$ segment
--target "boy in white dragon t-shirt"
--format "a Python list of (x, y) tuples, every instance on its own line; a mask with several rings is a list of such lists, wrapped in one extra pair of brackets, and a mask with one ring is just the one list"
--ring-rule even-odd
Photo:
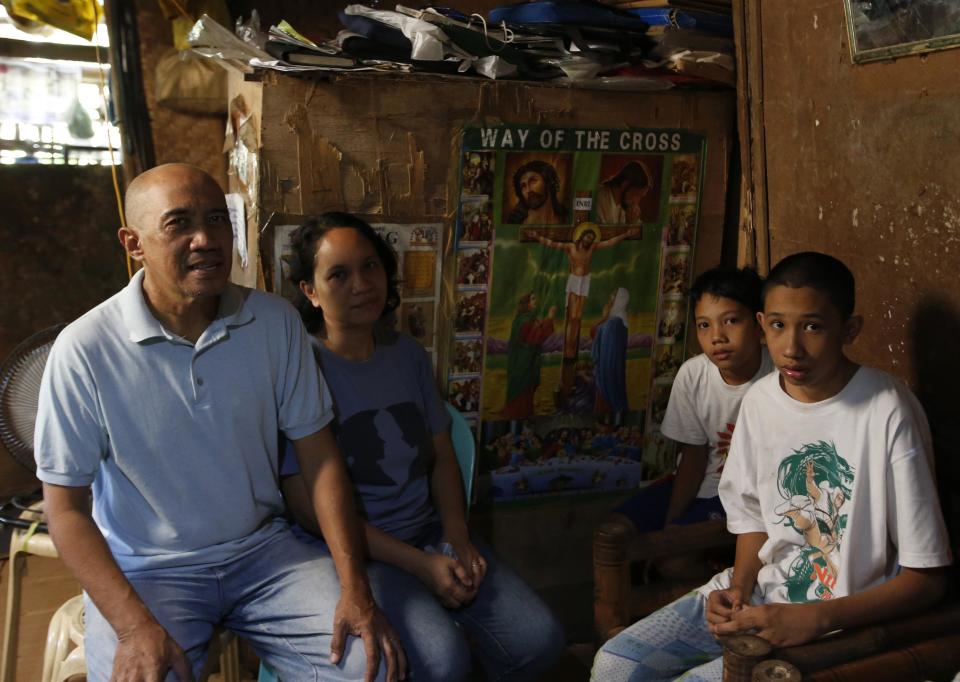
[(763, 312), (758, 316), (777, 372), (757, 382), (744, 398), (720, 488), (730, 531), (738, 535), (735, 565), (696, 591), (644, 619), (605, 644), (594, 661), (593, 680), (673, 679), (687, 671), (686, 680), (721, 680), (721, 648), (715, 637), (752, 631), (778, 647), (801, 644), (831, 631), (902, 617), (938, 602), (946, 592), (951, 553), (937, 498), (928, 425), (921, 406), (903, 384), (882, 371), (859, 366), (843, 353), (860, 331), (862, 318), (854, 314), (854, 278), (840, 261), (824, 254), (808, 252), (787, 257), (774, 268), (764, 285)]

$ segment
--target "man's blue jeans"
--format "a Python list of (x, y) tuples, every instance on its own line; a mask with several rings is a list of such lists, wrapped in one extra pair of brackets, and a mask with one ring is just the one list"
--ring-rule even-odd
[[(214, 627), (219, 624), (248, 640), (259, 655), (279, 673), (280, 679), (300, 682), (308, 680), (342, 681), (363, 679), (366, 667), (363, 643), (356, 637), (348, 637), (345, 654), (338, 665), (331, 664), (329, 657), (334, 612), (340, 593), (339, 581), (329, 552), (299, 542), (286, 526), (262, 529), (266, 539), (256, 549), (228, 562), (214, 566), (149, 570), (127, 575), (134, 588), (160, 623), (188, 654), (196, 677), (202, 667)], [(106, 682), (110, 677), (117, 640), (111, 626), (87, 598), (86, 603), (86, 656), (89, 681)], [(166, 680), (176, 680), (171, 672)]]

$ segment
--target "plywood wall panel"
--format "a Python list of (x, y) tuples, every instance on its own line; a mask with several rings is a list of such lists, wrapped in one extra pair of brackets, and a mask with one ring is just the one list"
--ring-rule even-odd
[(455, 169), (461, 127), (470, 124), (510, 122), (572, 127), (678, 127), (702, 131), (708, 135), (707, 170), (696, 262), (698, 271), (719, 263), (734, 101), (732, 93), (633, 93), (577, 89), (519, 82), (492, 82), (469, 79), (405, 78), (350, 76), (322, 82), (266, 73), (256, 92), (247, 84), (246, 96), (261, 113), (261, 223), (272, 211), (310, 213), (342, 208), (367, 215), (384, 215), (396, 220), (451, 219), (455, 206), (451, 169)]
[(860, 310), (868, 320), (854, 353), (861, 360), (888, 369), (908, 380), (917, 378), (910, 352), (924, 340), (912, 337), (914, 313), (927, 297), (943, 295), (953, 303), (960, 303), (954, 282), (960, 259), (960, 198), (952, 189), (960, 180), (960, 166), (954, 149), (960, 136), (960, 98), (955, 75), (960, 67), (960, 51), (952, 50), (854, 66), (849, 59), (842, 2), (797, 3), (764, 14), (762, 27), (770, 234), (773, 260), (802, 249), (819, 249), (838, 255), (851, 265), (859, 282)]

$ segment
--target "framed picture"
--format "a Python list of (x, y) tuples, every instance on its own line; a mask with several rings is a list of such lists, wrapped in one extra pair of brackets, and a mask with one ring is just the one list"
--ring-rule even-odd
[(860, 63), (949, 48), (960, 45), (960, 3), (950, 0), (844, 0), (851, 56), (853, 63)]
[(293, 258), (289, 238), (294, 229), (306, 220), (307, 216), (302, 215), (278, 213), (274, 212), (260, 231), (258, 240), (260, 259), (260, 266), (263, 277), (262, 285), (265, 291), (282, 295), (290, 301), (293, 297), (293, 285), (288, 282), (289, 262)]

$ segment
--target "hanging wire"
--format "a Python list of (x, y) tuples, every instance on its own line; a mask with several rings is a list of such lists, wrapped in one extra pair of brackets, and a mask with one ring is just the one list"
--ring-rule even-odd
[(494, 48), (490, 43), (488, 27), (485, 17), (479, 14), (475, 13), (470, 15), (468, 23), (468, 28), (472, 23), (474, 18), (478, 19), (482, 26), (486, 46), (493, 52), (499, 52), (505, 49), (506, 44), (514, 42), (514, 32), (508, 28), (505, 19), (501, 24), (504, 35), (504, 39), (501, 41), (498, 40), (501, 44), (499, 48)]
[(192, 16), (178, 0), (170, 0), (171, 3), (178, 12), (185, 18), (192, 20)]
[[(122, 195), (120, 190), (115, 152), (111, 138), (111, 131), (108, 123), (106, 130), (107, 142), (111, 165), (111, 173), (120, 223), (123, 228), (127, 227)], [(93, 40), (98, 67), (98, 76), (100, 95), (105, 114), (109, 111), (105, 81), (103, 75), (104, 66), (98, 40)], [(129, 280), (133, 278), (133, 266), (129, 253), (124, 249), (126, 267)], [(95, 26), (99, 26), (100, 20), (99, 5), (98, 0), (92, 0), (94, 10)]]

